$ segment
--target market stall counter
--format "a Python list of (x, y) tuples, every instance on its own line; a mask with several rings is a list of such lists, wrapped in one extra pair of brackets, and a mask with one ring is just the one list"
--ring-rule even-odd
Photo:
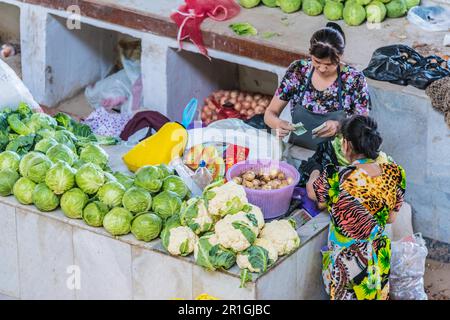
[[(0, 293), (23, 299), (192, 299), (203, 293), (222, 299), (326, 299), (321, 276), (321, 258), (320, 249), (326, 242), (329, 219), (327, 213), (322, 213), (303, 224), (298, 224), (297, 229), (301, 242), (299, 248), (289, 255), (282, 257), (263, 274), (252, 274), (252, 281), (246, 284), (245, 288), (240, 288), (240, 270), (237, 265), (226, 271), (207, 271), (196, 264), (193, 255), (182, 257), (170, 256), (163, 247), (160, 239), (149, 242), (138, 241), (132, 234), (113, 238), (104, 228), (89, 227), (83, 220), (70, 219), (60, 210), (49, 212), (41, 212), (33, 206), (22, 205), (12, 196), (0, 198), (0, 255), (2, 259), (0, 266)], [(129, 148), (124, 145), (105, 147), (110, 156), (110, 165), (115, 170), (124, 170), (124, 165), (120, 156)]]

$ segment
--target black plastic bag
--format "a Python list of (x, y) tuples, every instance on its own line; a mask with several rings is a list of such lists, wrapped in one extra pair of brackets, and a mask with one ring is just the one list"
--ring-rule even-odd
[(258, 114), (249, 119), (243, 121), (247, 124), (257, 129), (261, 129), (265, 130), (269, 133), (271, 132), (271, 128), (269, 126), (268, 127), (264, 121), (264, 114)]
[(375, 80), (388, 81), (395, 84), (404, 85), (411, 85), (420, 89), (424, 89), (433, 82), (442, 78), (450, 75), (450, 71), (444, 67), (445, 60), (435, 55), (424, 57), (413, 49), (405, 45), (392, 45), (377, 49), (373, 54), (370, 62), (367, 68), (363, 71), (364, 75)]

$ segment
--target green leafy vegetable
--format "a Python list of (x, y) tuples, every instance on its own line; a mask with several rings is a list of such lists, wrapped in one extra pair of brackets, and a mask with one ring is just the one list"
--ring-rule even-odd
[(254, 26), (249, 23), (234, 23), (229, 25), (229, 27), (237, 34), (241, 36), (244, 35), (257, 35), (258, 31), (257, 30)]

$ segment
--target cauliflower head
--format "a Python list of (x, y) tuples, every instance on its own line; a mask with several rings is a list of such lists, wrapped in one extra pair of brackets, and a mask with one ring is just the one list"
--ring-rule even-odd
[(245, 215), (249, 214), (245, 212), (238, 212), (240, 213), (225, 216), (222, 220), (218, 221), (215, 226), (215, 231), (219, 244), (228, 249), (231, 249), (236, 252), (239, 252), (244, 250), (251, 246), (257, 238), (259, 231), (258, 227)]
[(228, 214), (234, 214), (242, 210), (243, 208), (248, 202), (244, 188), (232, 181), (228, 182), (228, 183), (214, 187), (205, 191), (204, 196), (207, 200), (208, 204), (208, 210), (211, 215), (216, 216), (220, 216), (222, 217)]
[(229, 269), (235, 264), (236, 260), (236, 254), (230, 250), (224, 248), (219, 244), (217, 236), (213, 232), (207, 233), (201, 237), (199, 239), (195, 246), (194, 251), (194, 257), (197, 264), (209, 270), (224, 269)]
[(278, 256), (288, 254), (298, 248), (300, 244), (300, 239), (295, 229), (289, 220), (282, 219), (284, 220), (275, 220), (267, 223), (261, 232), (260, 237), (261, 239), (265, 239), (271, 242), (278, 252)]
[(205, 202), (202, 198), (192, 198), (187, 201), (183, 203), (181, 208), (180, 215), (181, 222), (183, 226), (188, 226), (198, 235), (211, 230), (213, 226), (214, 222), (213, 218), (209, 214)]
[(271, 262), (271, 264), (275, 263), (278, 259), (278, 251), (276, 247), (274, 246), (272, 242), (267, 239), (262, 238), (258, 238), (253, 245), (261, 247), (267, 250), (268, 251), (269, 259)]
[(260, 232), (263, 228), (265, 224), (264, 217), (262, 212), (260, 208), (256, 206), (251, 204), (247, 204), (243, 210), (249, 214), (253, 215), (256, 219), (257, 225)]
[(241, 269), (247, 269), (251, 272), (261, 273), (262, 272), (266, 272), (268, 267), (271, 263), (268, 252), (265, 248), (258, 246), (253, 245), (249, 247), (249, 248), (242, 252), (237, 254), (237, 258), (236, 261), (238, 265)]
[(170, 232), (169, 241), (167, 250), (168, 250), (170, 254), (184, 256), (188, 255), (194, 251), (194, 248), (197, 241), (198, 240), (196, 235), (189, 227), (183, 226), (171, 228)]

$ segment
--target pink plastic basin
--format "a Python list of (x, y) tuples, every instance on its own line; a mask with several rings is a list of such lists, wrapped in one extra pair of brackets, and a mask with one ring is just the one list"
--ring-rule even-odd
[(244, 172), (249, 170), (258, 171), (261, 169), (267, 169), (278, 168), (288, 177), (293, 178), (293, 183), (290, 185), (279, 189), (269, 190), (257, 190), (244, 187), (249, 202), (254, 205), (260, 207), (266, 220), (273, 219), (282, 216), (288, 211), (295, 186), (297, 185), (300, 179), (300, 175), (297, 169), (291, 165), (283, 161), (267, 160), (247, 160), (236, 163), (227, 172), (226, 177), (228, 181)]

